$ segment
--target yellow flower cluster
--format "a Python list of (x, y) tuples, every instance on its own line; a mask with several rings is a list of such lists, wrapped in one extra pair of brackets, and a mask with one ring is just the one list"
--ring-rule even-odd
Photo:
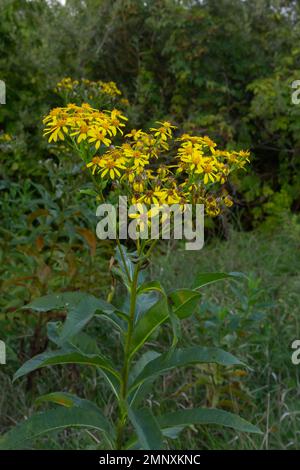
[(120, 141), (127, 118), (119, 110), (100, 111), (87, 104), (78, 105), (70, 104), (63, 108), (54, 108), (44, 120), (45, 128), (44, 134), (48, 137), (49, 141), (68, 140), (84, 161), (101, 188), (106, 188), (106, 191), (128, 196), (131, 204), (159, 205), (166, 204), (189, 204), (204, 203), (208, 214), (214, 216), (219, 214), (223, 205), (229, 207), (234, 203), (224, 187), (229, 175), (232, 171), (244, 167), (249, 160), (249, 152), (220, 150), (215, 143), (207, 136), (202, 137), (185, 134), (174, 140), (173, 133), (176, 128), (167, 121), (159, 122), (147, 132), (140, 129), (133, 129), (123, 137), (123, 142), (114, 142), (115, 138)]
[(122, 133), (122, 129), (125, 125), (123, 121), (127, 119), (121, 112), (115, 109), (111, 111), (100, 111), (91, 107), (88, 103), (83, 103), (80, 107), (75, 104), (69, 104), (65, 107), (53, 108), (48, 115), (44, 118), (43, 122), (45, 126), (44, 135), (48, 137), (49, 142), (53, 141), (64, 140), (67, 136), (73, 145), (79, 144), (87, 142), (88, 150), (90, 143), (97, 151), (102, 144), (107, 147), (112, 143), (112, 139), (118, 132)]
[(12, 136), (10, 134), (6, 133), (2, 133), (1, 135), (0, 133), (0, 143), (9, 142), (12, 140)]
[(179, 171), (189, 175), (193, 175), (194, 179), (198, 181), (203, 179), (204, 185), (217, 182), (223, 184), (231, 171), (238, 168), (243, 168), (249, 160), (249, 152), (242, 151), (238, 152), (234, 151), (230, 152), (226, 150), (220, 150), (216, 148), (218, 146), (208, 136), (201, 137), (184, 134), (178, 139), (181, 143), (178, 152), (178, 157), (180, 161), (179, 166)]
[(66, 77), (56, 84), (55, 91), (58, 93), (62, 93), (67, 92), (67, 93), (79, 91), (80, 88), (82, 88), (87, 92), (90, 97), (91, 94), (98, 93), (103, 94), (113, 98), (120, 96), (122, 94), (115, 82), (111, 81), (110, 82), (96, 81), (92, 81), (85, 79), (78, 80), (74, 80), (70, 77)]

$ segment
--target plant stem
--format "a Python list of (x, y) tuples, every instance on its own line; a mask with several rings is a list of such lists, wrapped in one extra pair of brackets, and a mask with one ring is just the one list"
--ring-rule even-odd
[(135, 315), (136, 309), (136, 305), (138, 282), (138, 278), (140, 267), (140, 263), (138, 262), (136, 263), (132, 279), (130, 283), (131, 288), (130, 291), (130, 309), (129, 314), (128, 327), (124, 349), (124, 362), (122, 372), (122, 380), (120, 394), (120, 400), (119, 405), (120, 409), (119, 420), (117, 428), (116, 449), (122, 449), (123, 439), (123, 434), (124, 428), (126, 424), (127, 418), (127, 406), (126, 402), (127, 398), (127, 391), (128, 381), (130, 362), (130, 351), (131, 341), (134, 325)]

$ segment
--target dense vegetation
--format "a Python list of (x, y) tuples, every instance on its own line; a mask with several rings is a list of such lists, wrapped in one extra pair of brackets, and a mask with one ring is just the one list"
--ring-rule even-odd
[[(172, 442), (172, 448), (299, 448), (297, 389), (299, 378), (297, 367), (291, 363), (291, 343), (298, 333), (299, 278), (300, 136), (300, 106), (291, 103), (292, 81), (300, 79), (300, 8), (297, 1), (287, 0), (182, 0), (67, 0), (65, 5), (57, 1), (2, 0), (0, 7), (0, 79), (6, 82), (6, 105), (0, 105), (1, 287), (0, 338), (7, 343), (8, 364), (0, 367), (2, 397), (0, 403), (0, 434), (30, 414), (37, 394), (48, 393), (50, 384), (96, 401), (105, 408), (110, 409), (108, 388), (97, 386), (94, 372), (73, 366), (36, 372), (12, 385), (12, 375), (22, 362), (47, 348), (46, 324), (48, 320), (63, 320), (64, 312), (49, 313), (43, 316), (21, 309), (31, 301), (48, 293), (80, 290), (113, 299), (117, 289), (108, 267), (114, 253), (112, 243), (96, 241), (95, 233), (95, 203), (86, 192), (79, 192), (89, 181), (75, 157), (42, 138), (42, 119), (52, 107), (64, 105), (66, 97), (55, 86), (63, 78), (115, 81), (122, 92), (123, 105), (129, 120), (126, 129), (151, 127), (156, 120), (166, 119), (189, 134), (208, 135), (226, 149), (249, 149), (251, 153), (251, 171), (238, 173), (228, 187), (234, 201), (233, 209), (206, 221), (207, 244), (197, 255), (184, 252), (180, 244), (161, 243), (151, 268), (153, 276), (159, 277), (167, 288), (180, 286), (184, 278), (187, 288), (193, 286), (198, 273), (204, 271), (242, 271), (246, 278), (233, 285), (227, 283), (217, 289), (212, 286), (203, 295), (197, 312), (183, 323), (183, 345), (199, 344), (224, 348), (242, 359), (252, 368), (248, 371), (204, 365), (184, 372), (174, 371), (158, 383), (151, 396), (153, 410), (169, 410), (175, 402), (183, 408), (205, 405), (235, 412), (259, 426), (264, 435), (253, 436), (206, 426), (200, 430), (191, 426), (186, 435)], [(71, 431), (56, 438), (40, 439), (35, 446), (41, 448), (92, 448), (99, 445), (98, 438), (83, 431)], [(105, 350), (110, 348), (110, 328), (93, 327)], [(169, 344), (170, 332), (167, 327), (153, 342), (161, 349)]]

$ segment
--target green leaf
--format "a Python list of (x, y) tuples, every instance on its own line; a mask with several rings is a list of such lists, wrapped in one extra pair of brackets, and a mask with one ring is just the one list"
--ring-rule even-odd
[[(124, 245), (119, 245), (121, 246), (116, 246), (115, 254), (118, 264), (120, 268), (119, 274), (123, 279), (127, 286), (129, 281), (128, 276), (128, 274), (131, 280), (133, 278), (134, 268), (133, 257), (134, 259), (134, 254), (130, 254), (127, 249)], [(124, 263), (125, 261), (125, 265), (124, 267)]]
[(99, 354), (85, 354), (74, 349), (60, 349), (62, 350), (48, 351), (34, 357), (21, 366), (15, 374), (13, 379), (15, 380), (37, 369), (52, 365), (71, 364), (78, 364), (95, 366), (105, 371), (109, 372), (120, 382), (120, 376), (111, 362), (103, 356)]
[[(71, 393), (58, 391), (59, 392), (54, 392), (38, 397), (35, 401), (35, 405), (39, 405), (42, 403), (52, 403), (60, 405), (69, 408), (74, 407), (78, 407), (83, 408), (87, 410), (88, 409), (96, 411), (102, 415), (102, 411), (98, 408), (96, 404), (88, 400), (79, 397)], [(104, 415), (101, 416), (105, 419)]]
[(49, 294), (45, 296), (38, 298), (34, 300), (30, 303), (25, 306), (24, 305), (24, 309), (31, 309), (38, 312), (47, 312), (52, 310), (67, 309), (74, 306), (78, 305), (83, 299), (86, 295), (88, 294), (76, 291), (74, 292), (67, 292), (55, 294)]
[(134, 391), (135, 388), (145, 381), (162, 374), (174, 368), (200, 363), (214, 363), (225, 366), (240, 365), (244, 365), (241, 361), (229, 353), (221, 349), (195, 346), (184, 349), (177, 349), (170, 353), (168, 352), (161, 355), (147, 364), (145, 366), (141, 373), (136, 377), (130, 388), (130, 392)]
[(62, 407), (36, 414), (32, 416), (11, 430), (6, 434), (0, 438), (0, 449), (4, 450), (17, 449), (23, 449), (33, 440), (44, 434), (48, 433), (55, 430), (59, 430), (74, 427), (95, 429), (105, 433), (111, 443), (115, 437), (112, 434), (112, 428), (110, 424), (99, 409), (92, 409), (88, 406), (66, 408)]
[[(150, 350), (144, 353), (133, 366), (131, 369), (129, 377), (129, 383), (132, 383), (135, 379), (142, 371), (147, 364), (154, 359), (160, 356), (158, 352)], [(139, 385), (134, 392), (134, 394), (130, 400), (130, 406), (135, 407), (135, 409), (144, 397), (149, 391), (152, 385), (152, 383), (155, 378), (153, 380), (149, 380)]]
[(129, 380), (132, 381), (141, 373), (147, 364), (158, 357), (160, 357), (160, 353), (156, 351), (152, 350), (148, 350), (148, 351), (141, 355), (131, 368), (129, 375)]
[(158, 421), (161, 428), (172, 428), (178, 426), (200, 425), (207, 424), (214, 424), (232, 428), (239, 431), (253, 433), (262, 433), (258, 428), (239, 416), (223, 410), (213, 409), (197, 408), (195, 409), (188, 409), (166, 414), (157, 418)]
[(60, 334), (62, 327), (63, 323), (59, 321), (57, 322), (48, 322), (47, 325), (47, 335), (50, 341), (52, 341), (54, 344), (59, 345), (60, 338)]
[(242, 276), (242, 274), (238, 273), (227, 273), (222, 272), (218, 273), (201, 273), (197, 275), (195, 283), (195, 289), (197, 289), (204, 286), (220, 280), (229, 279), (236, 279)]
[(138, 321), (135, 326), (132, 337), (130, 353), (130, 358), (137, 352), (156, 329), (169, 318), (169, 315), (167, 299), (164, 295), (162, 299), (161, 299), (152, 306), (150, 308)]
[[(139, 295), (136, 300), (135, 315), (135, 323), (153, 306), (156, 304), (159, 299), (160, 298), (158, 293), (153, 291), (154, 292), (150, 292), (144, 293)], [(130, 305), (130, 296), (128, 299), (128, 305)]]
[(146, 292), (157, 291), (163, 294), (165, 294), (164, 290), (159, 281), (151, 281), (144, 283), (138, 287), (137, 294), (139, 295)]
[(174, 313), (178, 318), (182, 319), (186, 318), (190, 316), (194, 313), (198, 306), (201, 295), (200, 293), (194, 290), (186, 289), (179, 289), (170, 293), (169, 296), (173, 304), (172, 308)]
[[(99, 354), (100, 352), (97, 343), (96, 339), (91, 337), (84, 332), (80, 332), (69, 340), (64, 344), (64, 348), (74, 348), (86, 354)], [(60, 334), (62, 327), (62, 322), (47, 322), (47, 334), (49, 339), (57, 345), (60, 345)]]
[(36, 299), (25, 307), (39, 312), (47, 312), (53, 310), (64, 309), (68, 310), (68, 314), (58, 338), (56, 335), (55, 343), (62, 346), (66, 341), (74, 336), (84, 328), (98, 310), (109, 317), (115, 313), (115, 307), (108, 303), (89, 294), (81, 292), (64, 292), (66, 293), (54, 294), (50, 294), (40, 298)]
[(140, 446), (144, 450), (158, 450), (162, 449), (163, 443), (162, 434), (155, 418), (150, 409), (146, 409), (136, 410), (129, 408), (128, 413), (130, 420), (134, 427), (137, 434)]
[(79, 193), (84, 194), (96, 197), (98, 195), (96, 191), (93, 189), (88, 188), (86, 189), (80, 189)]
[(69, 344), (74, 348), (80, 352), (86, 354), (97, 354), (95, 355), (101, 354), (96, 339), (90, 336), (83, 332), (80, 332), (80, 333), (76, 335), (70, 339)]
[(78, 397), (77, 396), (67, 392), (63, 392), (57, 391), (59, 392), (53, 392), (45, 395), (39, 396), (35, 401), (35, 405), (39, 405), (42, 403), (48, 402), (57, 404), (66, 407), (81, 406), (87, 403), (93, 407), (97, 406), (87, 400), (82, 399)]
[(86, 294), (84, 298), (77, 305), (72, 307), (69, 311), (60, 336), (60, 344), (62, 344), (67, 340), (75, 335), (84, 328), (87, 323), (91, 320), (97, 310), (105, 313), (109, 315), (115, 311), (114, 307), (106, 302), (91, 295)]

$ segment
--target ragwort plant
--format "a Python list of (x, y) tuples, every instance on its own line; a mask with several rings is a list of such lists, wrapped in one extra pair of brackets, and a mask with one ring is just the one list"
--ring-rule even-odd
[[(241, 361), (226, 351), (213, 347), (196, 346), (185, 348), (178, 347), (181, 335), (180, 322), (192, 315), (199, 303), (201, 288), (209, 283), (228, 278), (234, 278), (235, 274), (217, 273), (204, 273), (198, 277), (198, 286), (194, 289), (179, 289), (167, 292), (157, 280), (147, 280), (145, 272), (157, 240), (137, 237), (128, 250), (117, 237), (113, 274), (125, 287), (128, 297), (127, 307), (115, 307), (113, 295), (110, 303), (84, 292), (67, 292), (46, 295), (31, 302), (27, 308), (41, 313), (64, 309), (67, 313), (65, 322), (48, 322), (48, 335), (53, 347), (26, 362), (15, 374), (16, 379), (43, 367), (61, 364), (76, 364), (97, 368), (107, 382), (115, 399), (115, 408), (109, 417), (94, 403), (65, 392), (53, 392), (38, 398), (38, 403), (49, 402), (56, 406), (52, 409), (35, 414), (3, 436), (0, 441), (0, 448), (22, 448), (35, 438), (50, 431), (73, 427), (93, 429), (102, 433), (103, 439), (101, 446), (113, 449), (162, 449), (170, 438), (176, 437), (188, 425), (216, 424), (226, 426), (245, 432), (259, 432), (258, 428), (238, 416), (220, 409), (208, 408), (184, 409), (155, 416), (150, 406), (145, 406), (145, 399), (155, 379), (173, 369), (200, 363), (213, 363), (223, 366), (243, 365)], [(109, 111), (92, 108), (88, 103), (80, 105), (72, 104), (51, 110), (44, 120), (45, 134), (50, 142), (67, 145), (84, 163), (83, 168), (90, 173), (94, 188), (86, 191), (97, 200), (115, 202), (120, 194), (128, 197), (128, 204), (135, 204), (136, 211), (129, 215), (141, 235), (159, 206), (177, 203), (184, 210), (184, 204), (204, 203), (207, 214), (217, 216), (224, 206), (230, 207), (234, 203), (224, 188), (230, 173), (245, 166), (249, 159), (249, 152), (220, 150), (210, 138), (184, 134), (175, 139), (173, 135), (175, 127), (168, 122), (160, 122), (148, 131), (132, 130), (123, 137), (127, 118), (117, 108)], [(93, 319), (109, 321), (118, 334), (122, 348), (122, 362), (115, 365), (112, 359), (87, 346), (87, 336), (82, 330)], [(173, 339), (168, 350), (162, 353), (146, 346), (149, 339), (166, 323), (170, 323)]]

